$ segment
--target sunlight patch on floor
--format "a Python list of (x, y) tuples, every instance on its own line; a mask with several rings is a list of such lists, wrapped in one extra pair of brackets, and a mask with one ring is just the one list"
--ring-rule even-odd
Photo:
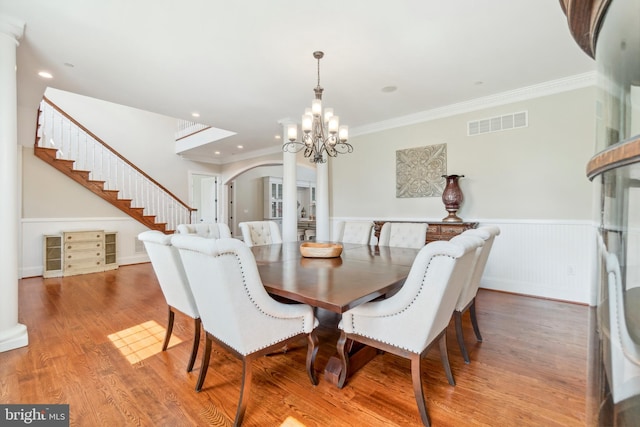
[(290, 416), (281, 424), (281, 426), (279, 427), (305, 427), (305, 425), (294, 418)]
[[(148, 321), (107, 336), (132, 365), (137, 363), (162, 351), (162, 344), (167, 330), (154, 321)], [(181, 341), (173, 335), (170, 341), (170, 346), (180, 343)]]

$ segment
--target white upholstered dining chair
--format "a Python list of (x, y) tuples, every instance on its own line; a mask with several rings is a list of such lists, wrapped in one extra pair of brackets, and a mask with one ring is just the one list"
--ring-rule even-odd
[(371, 236), (374, 225), (374, 223), (370, 221), (341, 221), (337, 224), (335, 241), (346, 243), (363, 244), (370, 244)]
[(495, 237), (500, 234), (500, 229), (496, 226), (486, 226), (476, 229), (470, 229), (451, 239), (454, 242), (463, 237), (468, 236), (474, 236), (482, 239), (484, 243), (476, 252), (476, 257), (472, 271), (459, 297), (453, 314), (455, 321), (456, 335), (460, 350), (466, 364), (470, 363), (470, 359), (464, 342), (464, 338), (462, 326), (462, 315), (469, 310), (472, 326), (478, 342), (482, 342), (483, 339), (481, 335), (477, 319), (476, 310), (476, 297), (486, 265)]
[(385, 222), (382, 227), (380, 232), (378, 245), (383, 246), (421, 248), (425, 245), (428, 223), (415, 223), (389, 222)]
[(271, 244), (279, 244), (283, 242), (282, 239), (280, 229), (277, 223), (273, 221), (250, 221), (248, 222), (240, 222), (238, 225), (242, 233), (244, 242), (250, 247)]
[(194, 319), (194, 335), (191, 355), (187, 367), (188, 373), (192, 370), (197, 354), (200, 339), (201, 321), (198, 310), (179, 256), (178, 250), (171, 245), (171, 236), (155, 230), (139, 233), (138, 239), (143, 242), (155, 273), (168, 306), (168, 322), (162, 351), (166, 351), (172, 333), (175, 315), (174, 309), (179, 311)]
[(195, 223), (193, 224), (181, 224), (177, 226), (176, 231), (179, 234), (192, 234), (207, 238), (232, 238), (231, 233), (227, 224), (221, 223)]
[(446, 331), (462, 286), (474, 260), (475, 250), (483, 242), (478, 238), (470, 237), (456, 244), (444, 241), (437, 241), (428, 244), (421, 249), (414, 261), (406, 281), (397, 293), (387, 299), (366, 303), (344, 312), (338, 327), (342, 330), (337, 346), (338, 352), (343, 365), (338, 382), (338, 387), (343, 387), (346, 383), (349, 361), (346, 351), (348, 340), (356, 341), (393, 354), (410, 359), (414, 394), (423, 424), (429, 426), (430, 422), (426, 407), (421, 377), (421, 361), (435, 342), (439, 344), (441, 358), (449, 384), (455, 385), (447, 354)]
[(313, 385), (318, 384), (314, 366), (318, 341), (314, 331), (318, 323), (311, 306), (304, 304), (287, 304), (276, 301), (266, 292), (259, 274), (255, 259), (249, 247), (238, 239), (206, 239), (193, 236), (173, 235), (172, 242), (178, 249), (199, 310), (202, 317), (202, 324), (206, 334), (206, 346), (196, 390), (201, 391), (207, 372), (213, 340), (243, 362), (243, 374), (240, 396), (234, 425), (241, 424), (247, 405), (251, 380), (251, 364), (257, 357), (279, 350), (285, 345), (306, 337), (308, 342), (306, 363), (307, 373)]
[(629, 323), (633, 315), (625, 315), (625, 311), (629, 310), (633, 305), (625, 303), (625, 292), (630, 292), (625, 287), (620, 265), (616, 255), (605, 251), (604, 255), (607, 274), (607, 301), (602, 303), (607, 305), (602, 314), (608, 312), (608, 318), (602, 321), (601, 332), (604, 336), (608, 335), (608, 340), (604, 340), (603, 361), (607, 375), (611, 395), (614, 405), (614, 420), (618, 414), (619, 404), (634, 396), (637, 396), (640, 389), (640, 344), (636, 343), (637, 337), (630, 332)]

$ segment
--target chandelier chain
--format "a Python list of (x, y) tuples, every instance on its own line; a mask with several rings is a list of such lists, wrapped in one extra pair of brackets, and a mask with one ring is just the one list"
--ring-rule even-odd
[(317, 61), (317, 87), (320, 87), (320, 58), (318, 58)]

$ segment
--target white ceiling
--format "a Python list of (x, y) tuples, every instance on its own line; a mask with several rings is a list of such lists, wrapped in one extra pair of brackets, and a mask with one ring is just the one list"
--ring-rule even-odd
[[(18, 49), (18, 104), (35, 108), (47, 86), (191, 121), (191, 112), (200, 112), (199, 122), (237, 133), (204, 148), (201, 154), (209, 156), (217, 149), (226, 162), (252, 151), (278, 147), (279, 121), (290, 117), (297, 121), (312, 99), (317, 77), (315, 50), (325, 51), (320, 70), (325, 106), (331, 106), (352, 131), (379, 122), (595, 70), (595, 64), (572, 39), (558, 0), (321, 0), (315, 2), (299, 0), (0, 0), (0, 13), (25, 21), (25, 33)], [(36, 75), (41, 70), (52, 72), (54, 79), (46, 81)], [(382, 92), (387, 86), (397, 86), (396, 92)]]

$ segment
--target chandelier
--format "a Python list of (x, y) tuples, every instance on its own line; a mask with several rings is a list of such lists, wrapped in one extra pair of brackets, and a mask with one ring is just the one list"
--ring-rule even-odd
[(339, 117), (333, 114), (333, 108), (324, 108), (324, 115), (322, 105), (322, 95), (323, 89), (320, 85), (320, 60), (325, 54), (321, 51), (317, 51), (312, 54), (317, 59), (318, 79), (317, 85), (314, 90), (315, 94), (311, 108), (306, 108), (302, 120), (302, 141), (297, 141), (298, 128), (296, 124), (287, 125), (287, 137), (289, 141), (283, 145), (283, 152), (297, 153), (304, 149), (304, 156), (310, 159), (311, 163), (326, 163), (325, 153), (332, 158), (340, 154), (352, 153), (353, 148), (348, 142), (348, 126), (339, 125)]

